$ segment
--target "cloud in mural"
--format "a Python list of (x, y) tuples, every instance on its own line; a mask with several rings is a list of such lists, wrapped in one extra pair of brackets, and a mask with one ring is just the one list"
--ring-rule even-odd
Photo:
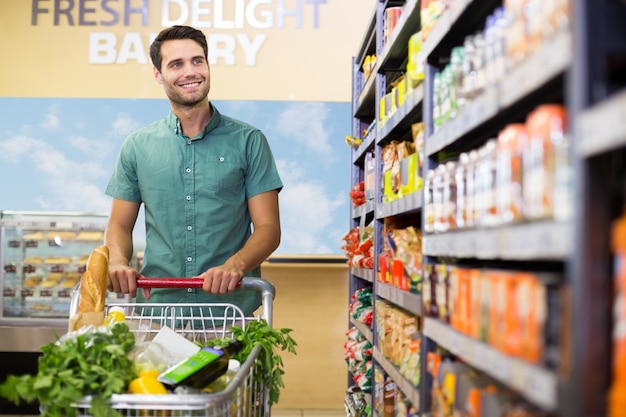
[(325, 127), (327, 121), (329, 110), (325, 103), (309, 102), (295, 102), (289, 104), (279, 115), (276, 128), (279, 134), (288, 138), (302, 147), (308, 152), (312, 152), (314, 157), (326, 165), (331, 163), (335, 160), (332, 147), (329, 143), (329, 134)]
[(334, 198), (329, 195), (328, 187), (323, 183), (312, 178), (307, 178), (306, 173), (299, 167), (299, 163), (295, 161), (278, 160), (277, 164), (284, 186), (279, 196), (282, 233), (281, 246), (277, 252), (296, 254), (300, 253), (319, 254), (336, 252), (340, 244), (337, 236), (337, 247), (331, 247), (333, 240), (328, 240), (328, 235), (338, 235), (332, 219), (336, 218), (335, 211), (347, 202), (341, 197)]
[[(70, 160), (64, 153), (48, 142), (30, 137), (22, 136), (15, 136), (11, 138), (0, 141), (0, 158), (14, 165), (16, 174), (24, 178), (30, 178), (33, 196), (39, 208), (43, 210), (66, 211), (102, 211), (108, 208), (110, 200), (102, 194), (101, 187), (95, 184), (94, 180), (100, 178), (108, 172), (96, 158), (88, 160)], [(43, 186), (36, 187), (34, 181), (40, 182)]]

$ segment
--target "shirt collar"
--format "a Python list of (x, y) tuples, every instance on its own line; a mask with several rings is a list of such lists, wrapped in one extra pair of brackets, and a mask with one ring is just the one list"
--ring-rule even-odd
[[(212, 117), (206, 125), (203, 131), (202, 136), (197, 137), (197, 139), (202, 139), (213, 130), (218, 127), (221, 121), (221, 115), (216, 107), (211, 103), (209, 104), (213, 112)], [(171, 111), (167, 117), (166, 122), (172, 131), (177, 135), (182, 135), (182, 129), (180, 121), (176, 115)]]

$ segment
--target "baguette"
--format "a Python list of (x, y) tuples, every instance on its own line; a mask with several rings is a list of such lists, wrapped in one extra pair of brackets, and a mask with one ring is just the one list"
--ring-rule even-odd
[(103, 312), (105, 304), (108, 274), (109, 251), (107, 246), (102, 245), (95, 248), (88, 259), (85, 272), (81, 276), (80, 296), (77, 313), (86, 313)]

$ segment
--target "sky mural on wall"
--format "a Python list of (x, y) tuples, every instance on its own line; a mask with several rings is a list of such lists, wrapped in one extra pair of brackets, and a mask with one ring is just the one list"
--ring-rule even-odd
[[(170, 110), (166, 99), (133, 99), (0, 98), (0, 210), (59, 211), (108, 213), (111, 201), (104, 191), (123, 140), (133, 130), (165, 116)], [(285, 187), (280, 194), (281, 222), (283, 230), (282, 242), (275, 254), (341, 254), (342, 239), (349, 227), (350, 149), (343, 140), (351, 131), (351, 103), (321, 102), (248, 101), (212, 101), (221, 112), (254, 125), (265, 133), (272, 148)], [(135, 239), (138, 246), (143, 244), (142, 227), (138, 227)]]

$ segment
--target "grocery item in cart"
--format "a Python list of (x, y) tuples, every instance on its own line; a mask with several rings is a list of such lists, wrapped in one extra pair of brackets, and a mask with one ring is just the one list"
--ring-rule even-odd
[(69, 330), (73, 331), (87, 325), (93, 325), (100, 326), (104, 321), (104, 311), (106, 295), (109, 255), (108, 247), (102, 245), (95, 248), (89, 257), (87, 262), (86, 269), (81, 278), (80, 283), (80, 298), (78, 302), (77, 312), (69, 318)]
[(172, 390), (181, 385), (201, 390), (227, 372), (229, 360), (235, 355), (243, 349), (243, 343), (238, 340), (234, 340), (226, 346), (220, 349), (208, 346), (204, 347), (194, 355), (175, 365), (159, 375), (158, 380), (167, 387)]

